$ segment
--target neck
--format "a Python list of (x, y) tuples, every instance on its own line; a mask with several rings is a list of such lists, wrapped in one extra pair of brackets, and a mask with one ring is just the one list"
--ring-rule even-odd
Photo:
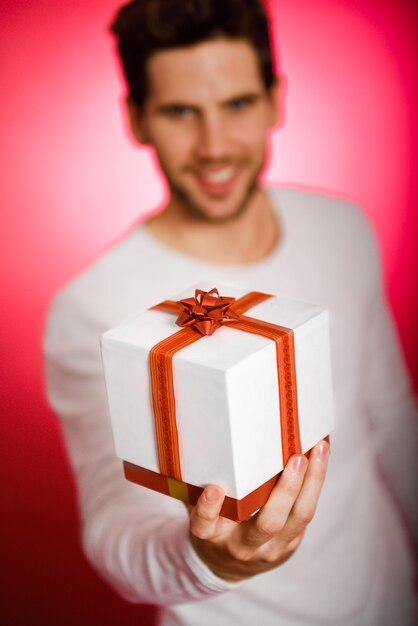
[(193, 257), (223, 265), (237, 265), (251, 263), (266, 257), (278, 243), (280, 235), (279, 228), (274, 211), (267, 193), (261, 189), (257, 188), (244, 211), (238, 217), (223, 221), (206, 221), (193, 215), (180, 203), (170, 201), (162, 213), (148, 220), (147, 227), (150, 233), (167, 246)]

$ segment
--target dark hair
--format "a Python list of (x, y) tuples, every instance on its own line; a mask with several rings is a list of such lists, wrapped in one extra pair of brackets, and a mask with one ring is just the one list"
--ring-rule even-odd
[(246, 39), (254, 48), (258, 56), (261, 73), (266, 89), (270, 88), (275, 81), (268, 20), (261, 0), (134, 0), (121, 8), (111, 26), (111, 30), (118, 37), (118, 47), (131, 97), (136, 105), (140, 107), (144, 104), (148, 91), (146, 64), (149, 57), (154, 53), (160, 50), (193, 45), (203, 41), (224, 37), (232, 39)]

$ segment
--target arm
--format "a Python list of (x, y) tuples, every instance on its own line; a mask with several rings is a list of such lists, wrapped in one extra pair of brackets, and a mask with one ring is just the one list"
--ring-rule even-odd
[(368, 356), (369, 360), (365, 382), (365, 396), (368, 408), (377, 460), (380, 472), (399, 508), (416, 547), (418, 546), (418, 508), (417, 504), (418, 450), (418, 416), (409, 378), (395, 332), (378, 278), (371, 292)]
[(48, 322), (45, 343), (47, 390), (50, 403), (59, 416), (77, 487), (83, 547), (87, 558), (100, 575), (128, 601), (163, 605), (200, 599), (236, 586), (216, 577), (198, 558), (189, 541), (189, 527), (187, 511), (183, 503), (132, 484), (124, 479), (121, 461), (115, 457), (100, 355), (99, 338), (101, 331), (70, 297), (61, 296), (55, 300)]

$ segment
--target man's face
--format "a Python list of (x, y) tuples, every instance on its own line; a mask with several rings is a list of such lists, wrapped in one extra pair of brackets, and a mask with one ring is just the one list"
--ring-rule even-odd
[(257, 56), (252, 46), (244, 40), (217, 39), (188, 47), (172, 49), (155, 53), (148, 62), (149, 93), (142, 111), (138, 113), (136, 135), (143, 142), (153, 145), (171, 190), (171, 201), (199, 218), (214, 221), (230, 219), (242, 213), (257, 186), (257, 180), (265, 160), (266, 131), (276, 121), (276, 104), (273, 91), (267, 92), (261, 77)]

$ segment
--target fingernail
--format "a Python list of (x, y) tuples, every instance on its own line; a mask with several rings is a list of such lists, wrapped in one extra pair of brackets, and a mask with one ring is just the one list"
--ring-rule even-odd
[(324, 441), (320, 445), (316, 446), (315, 450), (315, 454), (319, 457), (326, 457), (329, 453), (330, 448), (328, 443)]
[(291, 466), (294, 472), (301, 472), (305, 467), (307, 462), (306, 457), (303, 455), (297, 455), (292, 458), (291, 462)]
[(214, 502), (218, 500), (219, 496), (218, 490), (214, 487), (207, 487), (205, 491), (205, 497), (208, 502)]

